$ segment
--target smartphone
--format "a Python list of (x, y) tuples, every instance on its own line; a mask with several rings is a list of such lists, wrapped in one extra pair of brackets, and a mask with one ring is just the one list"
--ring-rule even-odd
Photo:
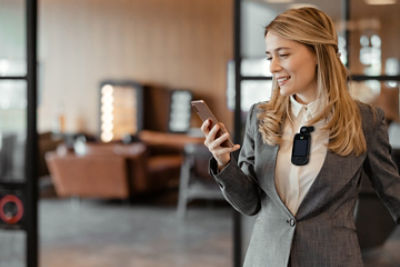
[[(211, 121), (211, 124), (210, 129), (217, 123), (219, 122), (206, 103), (202, 100), (194, 100), (196, 101), (191, 101), (191, 104), (193, 109), (198, 115), (203, 122), (208, 119), (212, 120)], [(222, 143), (223, 148), (224, 147), (232, 147), (234, 146), (233, 142), (229, 139)], [(218, 137), (225, 133), (225, 132), (226, 131), (221, 128), (217, 133), (217, 137)]]

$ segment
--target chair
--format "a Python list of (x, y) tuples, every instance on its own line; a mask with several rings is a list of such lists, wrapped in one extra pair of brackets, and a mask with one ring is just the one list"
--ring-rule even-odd
[(179, 193), (177, 213), (179, 218), (183, 219), (186, 215), (187, 205), (192, 199), (213, 199), (222, 200), (223, 198), (222, 194), (217, 184), (208, 172), (208, 164), (211, 154), (203, 144), (186, 144), (184, 148), (184, 161), (181, 168)]
[(14, 155), (16, 147), (17, 138), (17, 134), (7, 133), (1, 133), (0, 131), (0, 180), (3, 181), (13, 180), (14, 160)]
[(168, 188), (175, 188), (178, 186), (181, 167), (183, 160), (183, 155), (184, 147), (188, 144), (196, 144), (203, 143), (204, 139), (203, 137), (197, 137), (179, 133), (169, 133), (156, 131), (144, 130), (138, 134), (139, 139), (147, 146), (148, 150), (146, 156), (147, 174), (150, 180), (154, 181), (155, 183), (159, 183), (164, 180)]

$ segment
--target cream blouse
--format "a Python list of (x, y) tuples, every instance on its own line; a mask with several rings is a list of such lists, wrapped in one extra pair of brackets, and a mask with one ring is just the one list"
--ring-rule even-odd
[(321, 107), (320, 102), (314, 101), (306, 105), (301, 104), (295, 100), (294, 96), (290, 96), (290, 106), (293, 120), (293, 124), (287, 119), (283, 131), (282, 142), (279, 149), (277, 159), (275, 173), (275, 182), (276, 188), (281, 199), (294, 216), (295, 215), (301, 203), (311, 186), (321, 169), (327, 153), (327, 146), (329, 139), (329, 131), (320, 129), (324, 126), (324, 120), (313, 125), (315, 129), (311, 134), (311, 142), (309, 163), (302, 166), (298, 166), (291, 163), (291, 155), (294, 135), (299, 132), (300, 128), (306, 125), (306, 122), (313, 118)]

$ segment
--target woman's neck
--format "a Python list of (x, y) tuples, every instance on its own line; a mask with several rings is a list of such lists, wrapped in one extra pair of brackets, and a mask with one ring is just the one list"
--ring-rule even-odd
[(301, 104), (306, 105), (316, 100), (316, 96), (305, 96), (300, 94), (296, 94), (295, 93), (294, 98), (297, 102)]

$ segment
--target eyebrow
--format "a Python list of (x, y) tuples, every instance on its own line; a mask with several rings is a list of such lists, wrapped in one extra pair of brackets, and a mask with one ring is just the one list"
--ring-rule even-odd
[[(279, 52), (281, 50), (287, 49), (290, 50), (290, 48), (288, 47), (279, 47), (275, 49), (274, 50), (274, 51)], [(264, 53), (269, 54), (272, 52), (267, 51)]]

